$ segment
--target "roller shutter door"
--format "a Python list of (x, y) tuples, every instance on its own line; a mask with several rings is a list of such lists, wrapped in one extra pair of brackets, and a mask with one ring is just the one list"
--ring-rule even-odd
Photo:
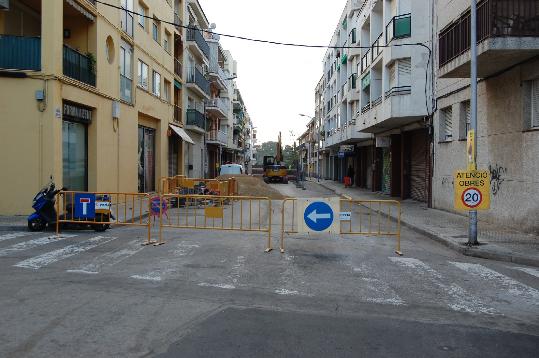
[(415, 200), (422, 202), (427, 202), (427, 181), (426, 168), (427, 160), (427, 139), (425, 130), (419, 130), (411, 133), (410, 138), (411, 147), (410, 148), (410, 197)]

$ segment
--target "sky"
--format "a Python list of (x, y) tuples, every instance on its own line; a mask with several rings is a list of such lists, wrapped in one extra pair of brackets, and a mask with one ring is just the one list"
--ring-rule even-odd
[[(325, 49), (308, 49), (261, 44), (223, 37), (220, 41), (223, 48), (230, 51), (238, 66), (236, 81), (254, 125), (257, 129), (258, 144), (267, 141), (276, 141), (280, 130), (284, 144), (292, 144), (293, 140), (305, 131), (308, 118), (299, 116), (300, 113), (314, 117), (314, 94), (315, 88), (323, 73), (322, 64)], [(216, 23), (215, 32), (282, 42), (291, 42), (328, 46), (347, 0), (275, 0), (271, 1), (251, 0), (199, 0), (202, 7), (210, 23)]]

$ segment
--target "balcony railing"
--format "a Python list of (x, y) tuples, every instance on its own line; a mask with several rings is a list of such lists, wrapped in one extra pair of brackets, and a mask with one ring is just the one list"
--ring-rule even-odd
[(227, 133), (216, 129), (213, 129), (208, 132), (206, 136), (207, 141), (216, 142), (218, 142), (222, 144), (226, 144), (227, 142)]
[[(482, 0), (477, 5), (477, 39), (478, 43), (492, 37), (539, 37), (539, 2), (536, 0)], [(465, 14), (445, 29), (439, 33), (439, 67), (441, 67), (470, 49), (471, 15), (469, 9)]]
[(370, 49), (368, 49), (364, 55), (361, 60), (361, 73), (364, 73), (368, 68), (371, 62), (371, 60)]
[(204, 76), (200, 71), (198, 68), (194, 68), (192, 67), (188, 69), (187, 79), (187, 83), (192, 83), (198, 86), (202, 91), (208, 95), (210, 94), (210, 82)]
[(399, 39), (409, 37), (411, 36), (411, 14), (407, 14), (399, 15), (392, 18), (386, 26), (386, 44), (388, 44), (394, 39)]
[(217, 74), (221, 79), (224, 83), (226, 81), (227, 77), (225, 73), (221, 67), (216, 63), (214, 63), (210, 65), (210, 73)]
[(176, 105), (174, 105), (174, 121), (178, 123), (182, 123), (183, 120), (182, 115), (182, 109), (180, 106)]
[(374, 62), (374, 61), (377, 57), (383, 50), (383, 33), (380, 33), (380, 34), (376, 40), (373, 43), (371, 47), (372, 58), (372, 62)]
[(63, 74), (67, 76), (95, 87), (96, 84), (95, 64), (90, 57), (86, 56), (79, 52), (64, 45), (63, 50)]
[(356, 89), (357, 85), (357, 74), (355, 73), (349, 77), (348, 82), (349, 90)]
[(206, 57), (208, 60), (210, 57), (210, 48), (208, 44), (204, 38), (200, 30), (189, 28), (187, 30), (187, 41), (194, 41), (198, 46), (202, 52)]
[(195, 109), (187, 109), (187, 118), (186, 125), (195, 126), (205, 131), (206, 129), (206, 118), (204, 114)]
[(182, 64), (179, 60), (175, 58), (174, 61), (174, 73), (180, 77), (182, 77)]
[(381, 95), (375, 99), (371, 102), (371, 108), (375, 107), (382, 103), (382, 95)]
[(229, 102), (224, 100), (220, 98), (213, 98), (208, 101), (206, 107), (210, 107), (217, 108), (223, 112), (224, 114), (228, 114), (228, 113), (230, 109)]
[(33, 70), (37, 71), (41, 69), (41, 39), (38, 37), (23, 37), (7, 35), (0, 35), (0, 68), (4, 69)]
[(361, 108), (361, 113), (363, 114), (367, 112), (371, 109), (371, 103), (369, 102), (367, 102), (367, 104)]
[(411, 92), (411, 86), (399, 86), (397, 87), (393, 87), (389, 89), (389, 90), (385, 92), (385, 97), (386, 99), (392, 96), (399, 95), (403, 95), (410, 94)]

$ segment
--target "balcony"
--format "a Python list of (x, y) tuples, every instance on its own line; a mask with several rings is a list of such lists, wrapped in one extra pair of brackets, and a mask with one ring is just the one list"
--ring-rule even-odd
[[(477, 6), (478, 77), (483, 78), (501, 71), (539, 54), (539, 15), (539, 2), (535, 0), (481, 0)], [(471, 15), (469, 10), (439, 33), (439, 76), (447, 78), (466, 78), (470, 76), (470, 65), (471, 59), (470, 42)]]
[(380, 46), (383, 46), (383, 33), (380, 33), (380, 35), (378, 37), (373, 43), (371, 47), (372, 61), (374, 63), (379, 54), (382, 53), (383, 49), (384, 48)]
[(393, 87), (389, 89), (389, 90), (385, 92), (385, 97), (386, 99), (392, 96), (402, 95), (406, 95), (411, 93), (411, 86), (396, 86), (398, 87)]
[(79, 52), (64, 45), (63, 50), (63, 73), (64, 75), (79, 81), (95, 87), (96, 83), (95, 65), (95, 61), (88, 56), (83, 55)]
[(203, 97), (209, 98), (210, 94), (210, 82), (203, 75), (198, 68), (192, 68), (188, 68), (187, 79), (187, 87), (196, 92)]
[(367, 112), (371, 109), (371, 104), (370, 102), (366, 102), (368, 103), (362, 107), (361, 110), (361, 114), (363, 114)]
[(203, 134), (206, 132), (206, 118), (204, 114), (195, 109), (187, 109), (187, 119), (185, 128), (189, 130)]
[(404, 14), (402, 15), (394, 16), (386, 26), (386, 44), (389, 44), (392, 40), (406, 38), (411, 36), (411, 14)]
[(206, 107), (206, 111), (214, 114), (220, 118), (227, 118), (230, 108), (228, 101), (226, 101), (221, 98), (213, 98), (208, 101)]
[(201, 57), (205, 56), (208, 60), (210, 57), (210, 48), (200, 30), (196, 29), (188, 28), (187, 31), (187, 41), (190, 48)]
[(371, 58), (370, 49), (368, 49), (363, 56), (361, 60), (361, 73), (364, 73), (369, 67), (371, 63)]
[(23, 70), (28, 70), (39, 71), (41, 68), (41, 39), (38, 37), (23, 37), (7, 35), (0, 35), (0, 68), (4, 69)]
[(182, 109), (180, 106), (176, 105), (174, 105), (174, 122), (178, 123), (179, 124), (183, 123), (182, 113)]
[(182, 64), (179, 60), (175, 58), (174, 61), (174, 71), (175, 75), (176, 75), (181, 78), (182, 76)]
[(215, 144), (226, 145), (228, 141), (227, 133), (219, 130), (214, 129), (214, 130), (209, 131), (206, 135), (206, 142), (210, 144)]
[(216, 84), (219, 89), (226, 89), (227, 85), (226, 80), (227, 82), (227, 77), (225, 73), (221, 67), (219, 66), (217, 62), (210, 64), (209, 75), (211, 80)]

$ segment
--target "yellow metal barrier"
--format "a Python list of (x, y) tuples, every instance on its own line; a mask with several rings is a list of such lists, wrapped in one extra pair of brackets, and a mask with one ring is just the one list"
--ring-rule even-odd
[[(399, 201), (391, 200), (355, 200), (349, 197), (340, 200), (340, 212), (344, 213), (350, 213), (349, 220), (340, 220), (340, 216), (340, 213), (335, 213), (335, 219), (340, 221), (340, 235), (388, 236), (395, 236), (396, 240), (396, 246), (395, 253), (402, 255), (400, 242), (401, 222), (401, 206)], [(297, 212), (296, 214), (297, 198), (288, 198), (283, 200), (281, 211), (281, 226), (280, 249), (281, 253), (284, 253), (284, 235), (298, 233)], [(392, 219), (392, 214), (397, 216), (395, 220)], [(285, 219), (289, 217), (290, 223)]]
[[(151, 238), (151, 222), (152, 202), (149, 194), (143, 193), (95, 192), (69, 191), (63, 191), (58, 194), (56, 202), (56, 234), (60, 232), (62, 224), (85, 225), (92, 227), (97, 231), (103, 231), (108, 229), (110, 225), (119, 225), (147, 227), (147, 240), (144, 244), (146, 245), (156, 243)], [(92, 198), (96, 201), (93, 202), (88, 198)], [(90, 208), (88, 205), (94, 205)]]
[(267, 197), (259, 197), (220, 195), (199, 195), (165, 194), (161, 196), (159, 222), (159, 240), (156, 245), (164, 244), (162, 228), (173, 228), (253, 232), (262, 232), (267, 233), (267, 243), (265, 251), (268, 252), (272, 250), (271, 233), (271, 200)]
[(230, 178), (226, 180), (194, 178), (188, 178), (182, 175), (178, 175), (173, 177), (165, 177), (161, 178), (159, 186), (159, 192), (162, 194), (174, 194), (179, 193), (183, 189), (194, 189), (196, 184), (204, 183), (208, 189), (219, 193), (219, 195), (238, 195), (238, 184), (236, 178)]

